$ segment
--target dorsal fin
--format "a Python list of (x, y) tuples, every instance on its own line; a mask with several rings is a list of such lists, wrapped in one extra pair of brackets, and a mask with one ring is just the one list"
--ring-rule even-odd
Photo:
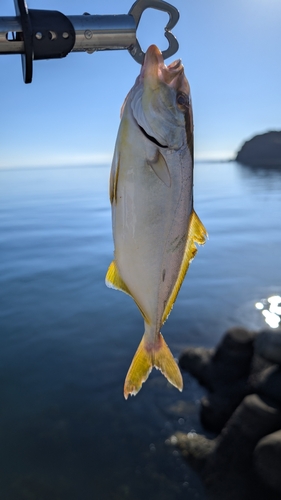
[(178, 277), (171, 294), (167, 302), (162, 318), (162, 324), (165, 322), (170, 313), (179, 291), (187, 271), (190, 263), (196, 255), (197, 251), (196, 243), (201, 245), (205, 243), (207, 236), (206, 230), (204, 226), (198, 217), (194, 210), (193, 210), (191, 215), (185, 249), (183, 258), (179, 272)]

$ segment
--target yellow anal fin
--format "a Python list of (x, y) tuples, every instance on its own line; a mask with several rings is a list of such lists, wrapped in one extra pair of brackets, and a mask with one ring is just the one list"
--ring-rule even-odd
[(179, 292), (181, 286), (186, 274), (190, 263), (196, 255), (197, 251), (196, 243), (201, 245), (205, 243), (207, 236), (207, 231), (194, 210), (193, 210), (191, 215), (190, 220), (186, 244), (183, 258), (179, 272), (178, 277), (171, 294), (167, 302), (162, 318), (162, 325), (166, 320), (170, 313)]
[(139, 309), (144, 319), (147, 324), (150, 324), (150, 320), (149, 318), (130, 291), (126, 284), (123, 280), (120, 275), (115, 261), (112, 261), (108, 269), (105, 280), (105, 281), (107, 287), (122, 291), (132, 297)]
[(153, 367), (159, 369), (169, 382), (181, 391), (183, 387), (183, 382), (180, 370), (167, 345), (161, 333), (159, 333), (156, 343), (152, 346), (147, 343), (145, 333), (135, 354), (125, 380), (124, 389), (124, 396), (126, 400), (129, 395), (136, 395), (142, 387), (142, 385), (147, 379)]
[(116, 263), (115, 261), (112, 261), (108, 269), (105, 280), (106, 285), (110, 288), (113, 288), (117, 290), (120, 290), (126, 293), (131, 296), (130, 292), (127, 286), (122, 279), (117, 268)]

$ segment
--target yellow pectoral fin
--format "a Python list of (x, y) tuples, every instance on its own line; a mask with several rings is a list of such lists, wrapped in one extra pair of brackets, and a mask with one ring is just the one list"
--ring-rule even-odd
[(201, 245), (205, 243), (207, 236), (207, 231), (194, 210), (193, 210), (191, 215), (185, 249), (183, 258), (179, 272), (178, 277), (171, 294), (167, 302), (162, 318), (162, 324), (164, 323), (169, 315), (174, 304), (187, 271), (190, 263), (196, 255), (197, 251), (196, 243)]
[(183, 382), (180, 370), (160, 332), (154, 346), (148, 344), (144, 335), (136, 352), (126, 377), (124, 387), (124, 396), (126, 400), (129, 395), (136, 395), (142, 387), (142, 385), (147, 379), (153, 367), (159, 369), (169, 382), (181, 391), (183, 387)]

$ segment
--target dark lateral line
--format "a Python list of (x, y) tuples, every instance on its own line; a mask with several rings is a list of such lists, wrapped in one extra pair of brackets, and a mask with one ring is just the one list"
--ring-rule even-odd
[(149, 135), (140, 125), (138, 125), (143, 134), (147, 137), (146, 138), (155, 144), (159, 147), (163, 148), (167, 148), (168, 146), (161, 145), (154, 137)]

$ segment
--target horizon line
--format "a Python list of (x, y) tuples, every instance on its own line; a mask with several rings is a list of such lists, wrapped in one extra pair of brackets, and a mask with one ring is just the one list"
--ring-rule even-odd
[[(67, 168), (80, 166), (83, 167), (106, 166), (110, 166), (112, 161), (112, 156), (103, 155), (98, 158), (86, 159), (81, 158), (66, 160), (68, 159), (55, 161), (55, 159), (50, 159), (50, 161), (43, 162), (39, 163), (32, 161), (29, 163), (6, 163), (0, 164), (0, 170), (17, 169), (28, 169), (51, 168)], [(235, 157), (217, 157), (219, 158), (197, 157), (195, 155), (194, 162), (199, 163), (225, 163), (235, 161)]]

